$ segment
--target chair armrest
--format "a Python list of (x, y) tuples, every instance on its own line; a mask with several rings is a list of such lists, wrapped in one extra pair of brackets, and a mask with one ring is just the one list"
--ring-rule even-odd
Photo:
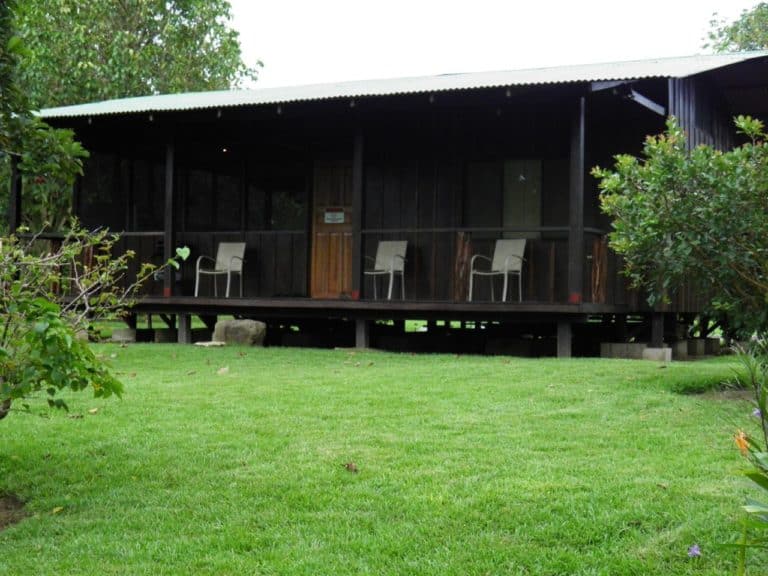
[(474, 270), (475, 262), (477, 259), (481, 259), (486, 261), (490, 263), (492, 263), (492, 259), (488, 257), (480, 254), (475, 254), (477, 255), (473, 255), (470, 261), (470, 271)]
[(211, 257), (205, 255), (201, 255), (197, 258), (196, 263), (196, 270), (199, 270), (201, 262), (207, 260), (215, 263), (215, 259)]

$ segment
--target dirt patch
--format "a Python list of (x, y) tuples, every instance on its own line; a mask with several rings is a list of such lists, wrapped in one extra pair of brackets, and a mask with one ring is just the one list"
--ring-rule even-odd
[(751, 389), (737, 388), (725, 388), (725, 389), (710, 391), (705, 393), (703, 396), (718, 400), (749, 401), (754, 399), (754, 393)]
[(13, 494), (0, 494), (0, 531), (11, 525), (19, 522), (28, 515), (24, 507), (24, 502), (17, 496)]

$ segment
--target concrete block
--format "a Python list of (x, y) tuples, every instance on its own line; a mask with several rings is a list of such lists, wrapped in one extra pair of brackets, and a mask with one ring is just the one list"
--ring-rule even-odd
[(704, 356), (706, 353), (706, 344), (705, 339), (700, 338), (688, 339), (688, 355), (698, 357)]
[(671, 343), (672, 355), (673, 360), (686, 360), (688, 357), (688, 340), (678, 340), (678, 341)]
[(653, 348), (647, 347), (643, 350), (642, 357), (644, 360), (648, 360), (660, 362), (672, 362), (672, 348), (667, 347), (659, 348)]
[(121, 343), (132, 343), (136, 342), (136, 330), (128, 328), (118, 328), (112, 330), (111, 341)]
[(719, 338), (706, 338), (705, 341), (705, 353), (708, 355), (719, 355), (722, 351), (722, 347), (721, 342)]
[(613, 343), (601, 343), (601, 357), (608, 358), (637, 359), (643, 359), (643, 352), (647, 346), (647, 343), (631, 343), (615, 342)]
[(632, 359), (644, 359), (644, 352), (648, 346), (646, 343), (626, 343), (626, 354), (625, 358)]

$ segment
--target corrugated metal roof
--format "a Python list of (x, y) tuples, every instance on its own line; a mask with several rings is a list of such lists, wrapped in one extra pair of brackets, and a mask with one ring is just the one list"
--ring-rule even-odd
[(768, 56), (768, 51), (750, 52), (670, 58), (505, 71), (450, 74), (434, 76), (371, 80), (262, 89), (200, 92), (136, 97), (41, 110), (42, 118), (53, 118), (171, 111), (248, 106), (334, 99), (478, 89), (484, 88), (650, 78), (655, 77), (686, 77), (752, 59)]

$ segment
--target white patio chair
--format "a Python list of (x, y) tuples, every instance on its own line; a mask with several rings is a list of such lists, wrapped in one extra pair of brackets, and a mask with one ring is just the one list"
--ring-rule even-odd
[[(495, 300), (493, 281), (493, 277), (501, 275), (503, 279), (503, 286), (502, 301), (506, 301), (508, 290), (508, 280), (510, 275), (516, 275), (518, 279), (518, 300), (522, 303), (522, 268), (526, 243), (526, 239), (500, 239), (496, 241), (493, 258), (478, 254), (471, 257), (470, 264), (470, 273), (468, 301), (472, 302), (474, 275), (491, 277), (491, 301)], [(474, 268), (477, 260), (487, 261), (490, 265), (490, 270), (479, 270)]]
[(395, 274), (400, 276), (401, 290), (401, 299), (404, 299), (405, 294), (404, 279), (404, 270), (406, 259), (407, 245), (408, 241), (380, 241), (378, 244), (375, 258), (365, 257), (374, 262), (373, 269), (364, 271), (364, 275), (373, 276), (374, 299), (377, 299), (377, 294), (376, 277), (380, 275), (388, 275), (389, 279), (387, 299), (391, 301)]
[[(198, 297), (200, 279), (201, 275), (213, 276), (214, 288), (214, 296), (218, 296), (217, 291), (217, 277), (220, 275), (226, 275), (227, 279), (225, 297), (230, 297), (231, 276), (236, 273), (239, 277), (240, 295), (242, 298), (243, 292), (243, 266), (245, 249), (246, 243), (222, 242), (218, 246), (215, 259), (209, 256), (202, 255), (197, 258), (196, 267), (196, 275), (194, 296)], [(213, 264), (213, 268), (202, 266), (207, 262)]]

